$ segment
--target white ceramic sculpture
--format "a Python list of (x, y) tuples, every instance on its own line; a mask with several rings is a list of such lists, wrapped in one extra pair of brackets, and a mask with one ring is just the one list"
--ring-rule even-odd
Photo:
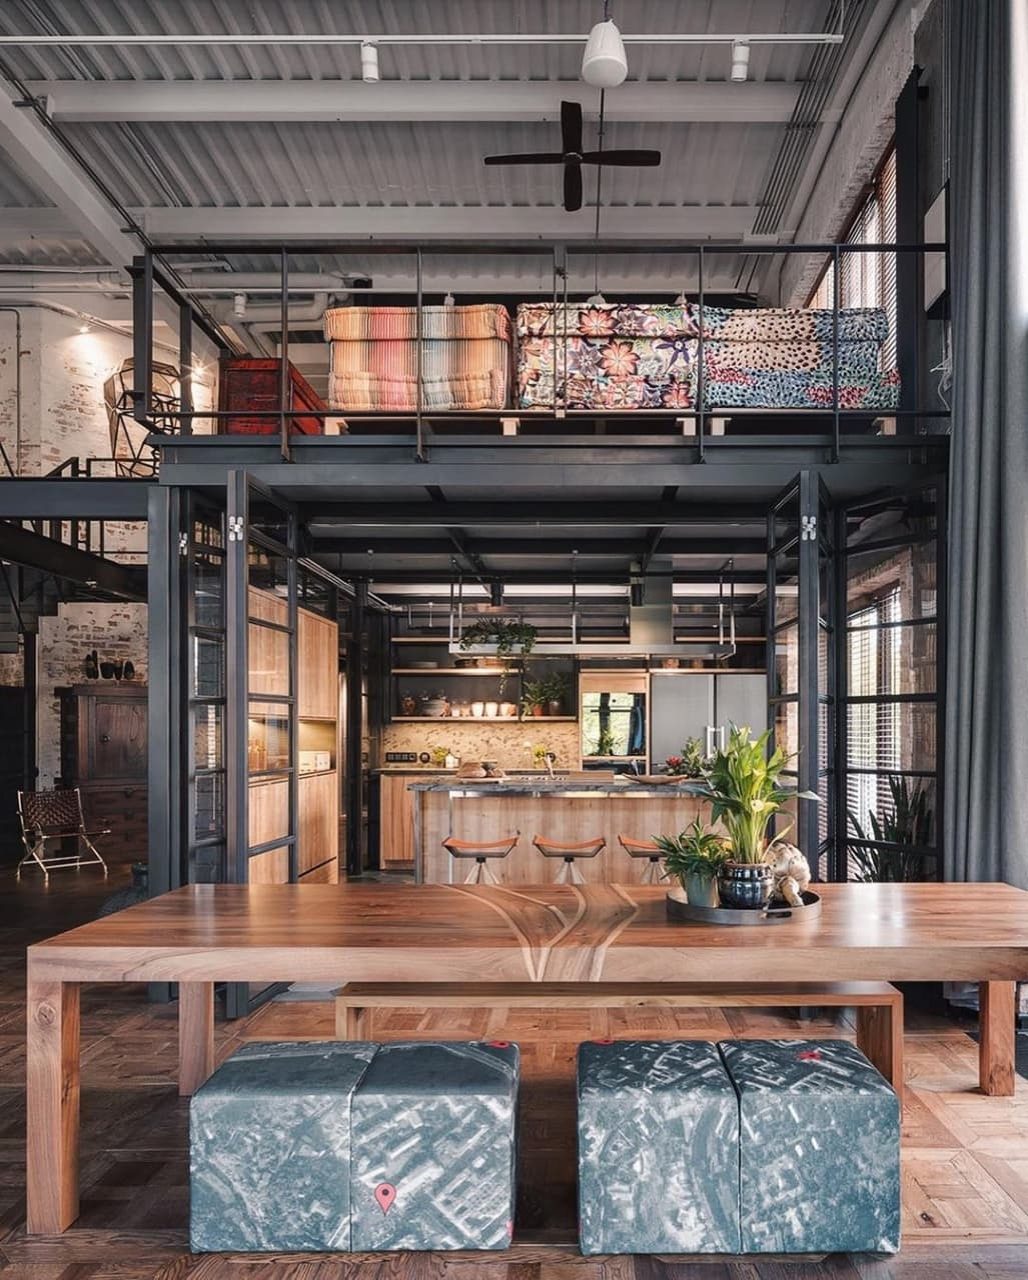
[(803, 906), (802, 894), (809, 886), (811, 879), (810, 866), (804, 854), (795, 846), (784, 840), (777, 840), (769, 846), (767, 852), (767, 860), (774, 872), (773, 897), (783, 899), (791, 905)]

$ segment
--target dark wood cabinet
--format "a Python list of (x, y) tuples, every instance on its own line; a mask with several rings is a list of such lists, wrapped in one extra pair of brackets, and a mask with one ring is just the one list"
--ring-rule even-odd
[(107, 683), (75, 686), (57, 690), (61, 709), (61, 786), (80, 787), (87, 828), (112, 830), (99, 844), (101, 852), (119, 852), (142, 858), (146, 857), (148, 812), (147, 792), (148, 726), (146, 685)]

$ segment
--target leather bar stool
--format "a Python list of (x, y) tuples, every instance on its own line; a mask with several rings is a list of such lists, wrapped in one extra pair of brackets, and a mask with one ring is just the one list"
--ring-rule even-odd
[(531, 843), (547, 858), (562, 859), (564, 864), (555, 879), (555, 883), (582, 884), (584, 880), (576, 865), (576, 858), (594, 858), (607, 846), (604, 837), (598, 837), (578, 843), (567, 844), (548, 840), (537, 834)]
[(662, 878), (659, 866), (663, 853), (652, 841), (643, 841), (637, 840), (623, 834), (619, 834), (618, 841), (627, 854), (634, 859), (648, 859), (650, 864), (640, 882), (647, 884), (659, 884)]
[(517, 844), (520, 833), (516, 832), (496, 842), (466, 841), (450, 836), (441, 843), (455, 860), (473, 860), (475, 865), (471, 868), (463, 883), (467, 884), (474, 883), (499, 884), (488, 864), (489, 859), (506, 858)]

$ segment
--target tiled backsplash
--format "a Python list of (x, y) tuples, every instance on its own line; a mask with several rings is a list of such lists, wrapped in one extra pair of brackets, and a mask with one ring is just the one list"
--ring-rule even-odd
[(533, 747), (540, 745), (556, 754), (558, 768), (579, 767), (579, 724), (546, 722), (533, 726), (531, 719), (524, 721), (478, 723), (457, 719), (440, 719), (439, 725), (395, 723), (385, 726), (382, 732), (378, 759), (374, 763), (379, 766), (385, 764), (385, 752), (430, 751), (436, 747), (446, 748), (457, 757), (469, 761), (487, 759), (496, 761), (504, 768), (533, 768)]

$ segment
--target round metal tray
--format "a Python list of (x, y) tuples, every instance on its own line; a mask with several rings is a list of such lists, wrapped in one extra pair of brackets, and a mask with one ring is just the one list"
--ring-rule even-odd
[(667, 918), (678, 922), (749, 926), (777, 924), (814, 918), (821, 913), (821, 897), (810, 890), (803, 891), (803, 907), (794, 907), (784, 903), (774, 903), (763, 909), (736, 909), (724, 907), (709, 907), (689, 904), (681, 887), (667, 892), (666, 899)]

